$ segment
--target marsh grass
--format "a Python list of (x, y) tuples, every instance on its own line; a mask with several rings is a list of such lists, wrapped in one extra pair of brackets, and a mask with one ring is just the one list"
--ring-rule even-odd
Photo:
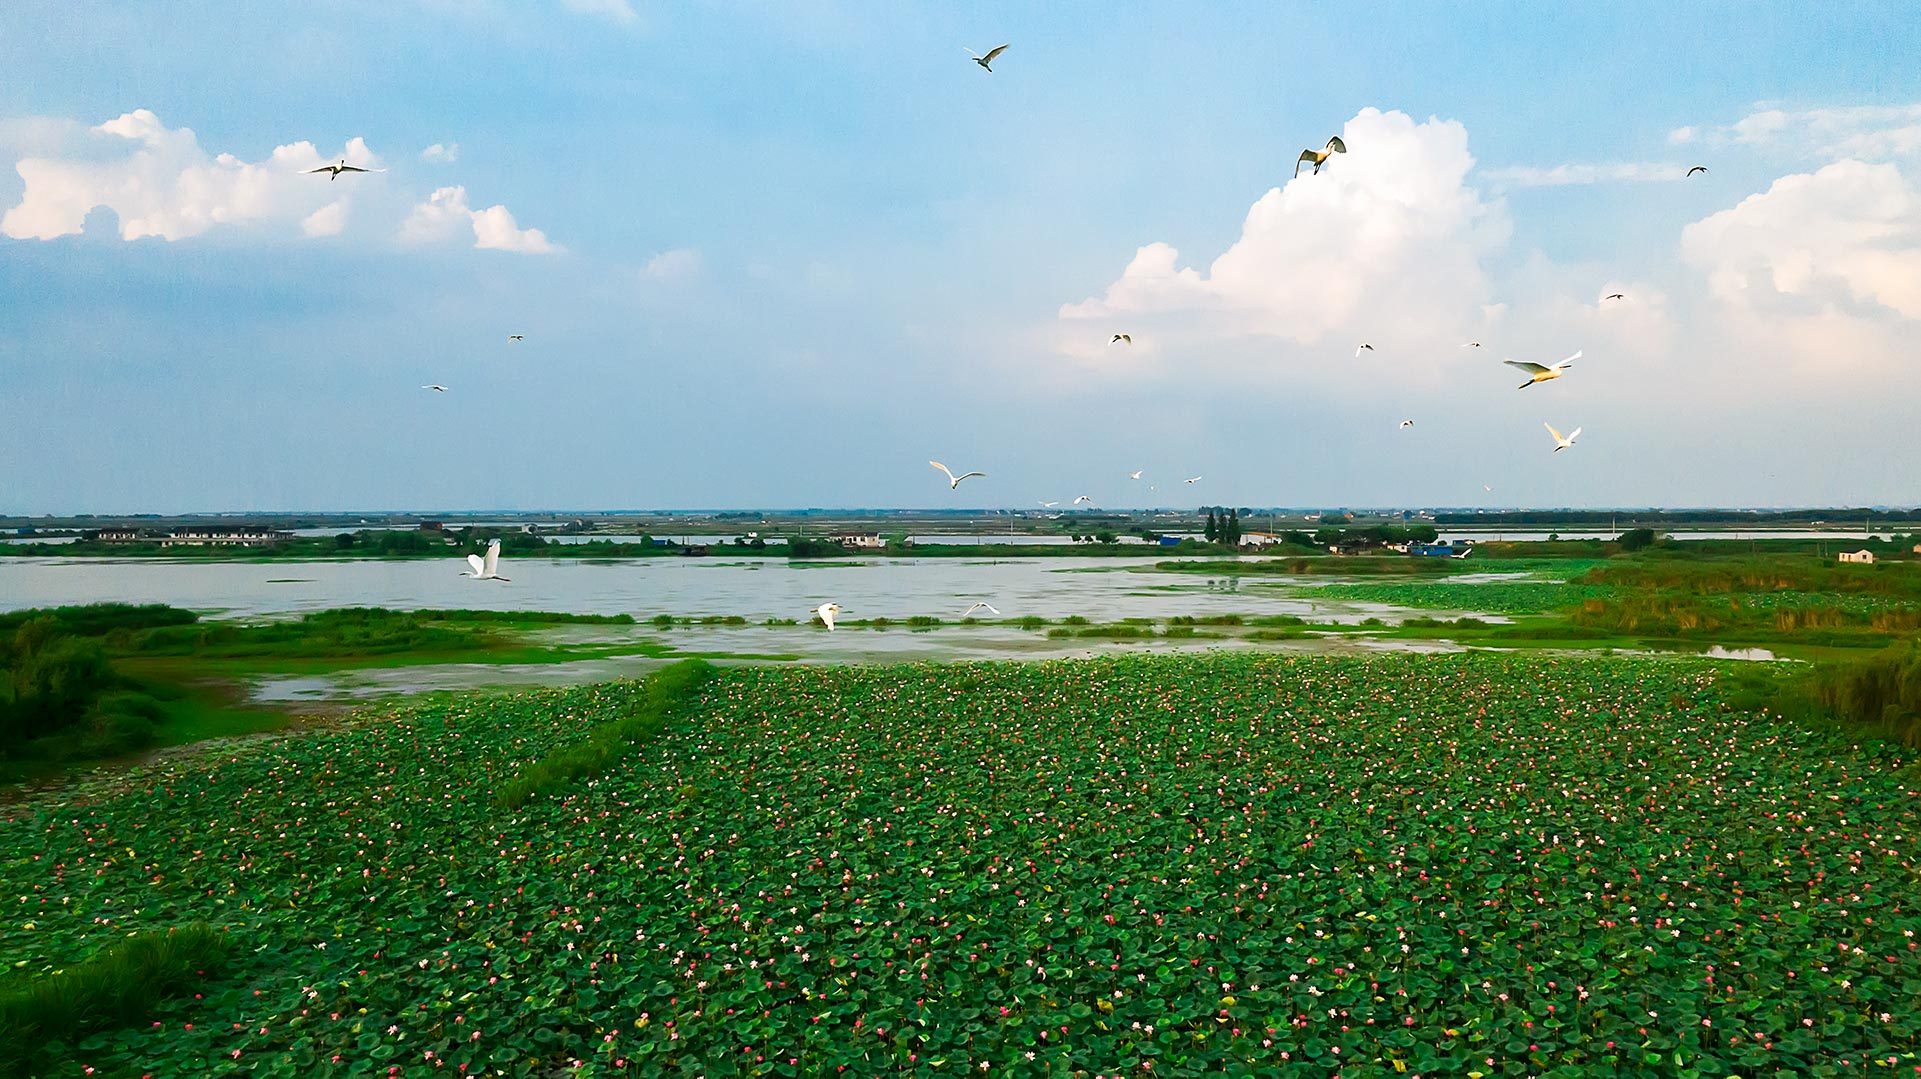
[(495, 800), (501, 806), (514, 810), (539, 794), (554, 793), (578, 779), (605, 771), (637, 745), (658, 735), (699, 690), (716, 675), (716, 667), (702, 659), (681, 660), (650, 675), (641, 686), (640, 699), (629, 716), (593, 727), (584, 742), (566, 746), (531, 764), (496, 792)]
[(143, 932), (127, 937), (77, 964), (50, 973), (0, 982), (0, 1072), (22, 1075), (31, 1056), (50, 1043), (68, 1043), (92, 1031), (130, 1024), (145, 1018), (158, 1001), (185, 988), (217, 965), (229, 952), (229, 937), (204, 923), (194, 923), (173, 929)]

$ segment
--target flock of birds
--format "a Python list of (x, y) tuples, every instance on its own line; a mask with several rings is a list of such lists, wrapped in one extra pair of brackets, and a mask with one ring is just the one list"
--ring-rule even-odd
[[(1578, 350), (1563, 361), (1550, 365), (1504, 358), (1503, 363), (1523, 371), (1529, 377), (1517, 388), (1524, 389), (1563, 377), (1584, 353)], [(1295, 162), (1293, 177), (1298, 178), (1303, 165), (1312, 165), (1311, 175), (1319, 175), (1335, 155), (1349, 152), (1339, 135), (1330, 137), (1320, 149), (1304, 148)], [(470, 568), (459, 575), (479, 581), (510, 581), (499, 575), (500, 540), (491, 540), (484, 555), (467, 555)], [(343, 174), (381, 172), (386, 170), (349, 165), (344, 157), (334, 163), (306, 171), (310, 174), (327, 173), (331, 183)], [(946, 478), (950, 491), (956, 490), (964, 480), (987, 477), (984, 471), (974, 470), (957, 473), (938, 460), (928, 462)], [(1553, 453), (1572, 448), (1583, 429), (1578, 426), (1565, 435), (1544, 420), (1543, 425), (1554, 441)], [(980, 55), (966, 49), (975, 64), (991, 74), (992, 65), (1010, 46), (1004, 43)], [(833, 630), (843, 607), (828, 601), (812, 611), (827, 629)], [(1132, 346), (1134, 340), (1130, 331), (1113, 333), (1108, 345)], [(962, 615), (967, 618), (983, 610), (999, 615), (999, 610), (984, 602), (976, 602)], [(1372, 343), (1361, 342), (1354, 351), (1355, 358), (1376, 351)], [(1093, 506), (1093, 498), (1084, 494), (1073, 499), (1071, 506)], [(1695, 165), (1686, 170), (1684, 179), (1710, 171), (1704, 165)], [(448, 393), (446, 384), (433, 383), (421, 386), (424, 391)], [(1602, 302), (1625, 300), (1625, 293), (1615, 292), (1602, 296)], [(1134, 470), (1127, 475), (1131, 481), (1141, 481), (1146, 470)], [(1399, 421), (1400, 430), (1413, 428), (1416, 421), (1410, 418)], [(508, 344), (524, 341), (523, 334), (508, 334)], [(1059, 505), (1058, 501), (1041, 501), (1040, 507), (1051, 510)], [(1482, 348), (1480, 341), (1468, 341), (1461, 348)], [(1199, 475), (1183, 480), (1186, 485), (1196, 484), (1203, 478)]]

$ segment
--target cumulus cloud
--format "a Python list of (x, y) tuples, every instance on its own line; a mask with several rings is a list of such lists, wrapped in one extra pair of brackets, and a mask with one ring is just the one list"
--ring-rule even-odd
[(1460, 330), (1489, 299), (1480, 259), (1506, 242), (1510, 227), (1501, 204), (1485, 202), (1466, 180), (1474, 164), (1461, 123), (1436, 119), (1418, 123), (1403, 113), (1368, 108), (1346, 123), (1341, 134), (1349, 153), (1335, 157), (1319, 176), (1306, 173), (1264, 194), (1247, 212), (1239, 239), (1204, 269), (1182, 265), (1178, 250), (1160, 241), (1143, 246), (1101, 295), (1062, 307), (1060, 351), (1089, 358), (1112, 350), (1088, 351), (1100, 336), (1085, 324), (1152, 326), (1155, 338), (1276, 338), (1307, 345), (1366, 327), (1377, 345), (1416, 328)]
[(1730, 125), (1711, 129), (1710, 136), (1717, 142), (1771, 149), (1804, 148), (1824, 156), (1876, 161), (1921, 154), (1921, 103), (1898, 105), (1848, 106), (1800, 109), (1760, 108)]
[(698, 250), (686, 248), (667, 250), (652, 257), (643, 268), (643, 274), (649, 278), (659, 280), (679, 279), (694, 276), (701, 271), (703, 263)]
[(1514, 166), (1482, 170), (1479, 175), (1494, 186), (1504, 188), (1521, 188), (1584, 185), (1613, 182), (1671, 182), (1681, 180), (1687, 167), (1656, 163), (1605, 163), (1601, 164), (1566, 164), (1549, 167)]
[(1894, 164), (1847, 161), (1778, 179), (1766, 190), (1682, 230), (1683, 259), (1703, 273), (1712, 295), (1750, 310), (1813, 313), (1842, 306), (1893, 314), (1909, 320), (1921, 319), (1921, 197)]
[[(341, 192), (303, 173), (340, 157), (359, 167), (376, 167), (377, 159), (360, 137), (349, 141), (341, 153), (324, 159), (312, 143), (303, 141), (276, 147), (263, 162), (248, 162), (228, 153), (209, 155), (190, 128), (168, 128), (152, 110), (138, 109), (89, 129), (68, 154), (23, 158), (15, 168), (25, 184), (20, 202), (0, 217), (0, 233), (18, 239), (47, 239), (79, 233), (89, 212), (104, 205), (118, 216), (124, 240), (155, 237), (171, 241), (196, 236), (216, 226), (284, 222), (308, 222)], [(344, 222), (344, 206), (333, 215)]]
[(424, 148), (420, 153), (419, 158), (424, 162), (450, 164), (456, 162), (459, 156), (459, 143), (435, 143)]
[(302, 220), (302, 231), (306, 236), (317, 237), (338, 235), (344, 229), (347, 213), (347, 202), (343, 199), (328, 204), (315, 211)]
[(621, 23), (632, 23), (639, 17), (629, 0), (562, 0), (563, 5), (569, 10), (577, 13), (600, 16)]
[(534, 228), (521, 229), (505, 205), (495, 205), (478, 211), (470, 207), (464, 185), (437, 188), (427, 200), (417, 205), (402, 225), (399, 236), (405, 241), (415, 243), (443, 242), (455, 238), (465, 229), (472, 232), (475, 248), (530, 253), (556, 253), (564, 249), (549, 240), (541, 230)]

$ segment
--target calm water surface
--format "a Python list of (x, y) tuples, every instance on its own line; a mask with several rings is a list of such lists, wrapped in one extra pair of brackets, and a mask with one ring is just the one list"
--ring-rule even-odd
[(977, 599), (994, 604), (1004, 618), (1084, 616), (1096, 621), (1226, 613), (1310, 615), (1323, 622), (1412, 613), (1381, 604), (1339, 603), (1274, 595), (1269, 588), (1244, 588), (1237, 579), (1159, 572), (1133, 559), (1067, 557), (1009, 560), (948, 558), (854, 559), (795, 564), (782, 559), (662, 558), (618, 560), (504, 559), (500, 567), (511, 582), (479, 582), (458, 576), (465, 564), (457, 559), (317, 562), (224, 562), (0, 557), (0, 609), (108, 602), (169, 604), (217, 616), (285, 615), (342, 606), (439, 609), (462, 608), (676, 616), (741, 615), (750, 619), (805, 618), (822, 602), (839, 602), (849, 618), (957, 617)]

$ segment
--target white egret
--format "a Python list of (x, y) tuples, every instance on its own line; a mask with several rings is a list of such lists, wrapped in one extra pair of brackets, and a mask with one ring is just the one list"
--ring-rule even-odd
[(1354, 354), (1356, 358), (1360, 358), (1362, 351), (1374, 351), (1374, 346), (1367, 343), (1362, 343), (1357, 348)]
[(1333, 153), (1347, 153), (1347, 147), (1338, 135), (1329, 139), (1322, 150), (1316, 151), (1309, 149), (1303, 150), (1297, 161), (1294, 176), (1298, 177), (1300, 165), (1309, 161), (1314, 165), (1313, 174), (1317, 175)]
[(325, 165), (311, 170), (307, 170), (308, 174), (313, 174), (325, 172), (330, 174), (330, 183), (343, 173), (355, 173), (384, 172), (384, 169), (373, 169), (351, 166), (342, 157), (337, 164)]
[(1129, 473), (1129, 479), (1137, 481), (1143, 477), (1144, 470), (1137, 470)]
[(1572, 447), (1583, 430), (1578, 426), (1571, 432), (1564, 436), (1552, 426), (1544, 422), (1544, 426), (1553, 438), (1555, 442), (1554, 453)]
[(1574, 361), (1581, 358), (1584, 350), (1572, 354), (1566, 359), (1550, 367), (1531, 362), (1509, 360), (1503, 360), (1504, 364), (1520, 369), (1530, 374), (1530, 379), (1517, 387), (1524, 390), (1534, 384), (1560, 378)]
[(1084, 495), (1076, 497), (1073, 501), (1072, 505), (1077, 506), (1085, 504), (1092, 505), (1092, 500), (1090, 496)]
[(829, 602), (818, 606), (814, 612), (829, 631), (835, 630), (836, 618), (843, 610), (837, 603)]
[(964, 612), (962, 617), (967, 618), (973, 616), (976, 612), (984, 609), (998, 617), (1001, 613), (998, 609), (983, 601), (977, 601)]
[(992, 49), (983, 56), (974, 54), (971, 49), (966, 50), (976, 63), (991, 74), (992, 72), (990, 64), (1010, 46), (1006, 44), (1002, 44)]
[(950, 490), (956, 489), (963, 480), (974, 477), (985, 477), (986, 473), (978, 471), (971, 471), (956, 475), (946, 466), (940, 462), (930, 460), (929, 464), (946, 475), (950, 484)]
[(1185, 479), (1184, 482), (1190, 485), (1199, 482), (1203, 477), (1199, 475)]
[(425, 384), (421, 388), (435, 392), (442, 393), (447, 392), (447, 387), (440, 384)]
[(467, 554), (466, 559), (472, 570), (463, 572), (459, 575), (479, 580), (496, 580), (506, 582), (511, 580), (499, 575), (498, 568), (500, 554), (501, 542), (497, 537), (489, 542), (485, 555)]

